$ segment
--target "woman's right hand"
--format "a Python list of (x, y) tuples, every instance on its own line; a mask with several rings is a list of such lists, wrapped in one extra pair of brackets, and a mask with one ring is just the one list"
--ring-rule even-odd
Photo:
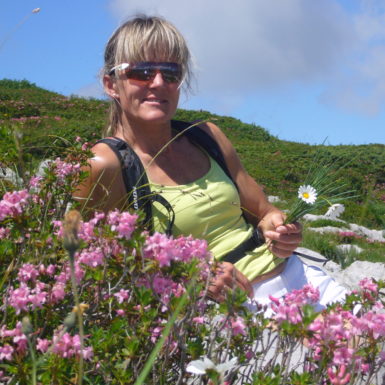
[(252, 286), (250, 282), (247, 277), (243, 274), (232, 264), (228, 262), (223, 262), (218, 265), (215, 275), (212, 280), (209, 287), (209, 296), (214, 300), (218, 302), (223, 302), (226, 297), (226, 292), (235, 288), (238, 287), (247, 293), (247, 294), (251, 299), (253, 296), (253, 291)]

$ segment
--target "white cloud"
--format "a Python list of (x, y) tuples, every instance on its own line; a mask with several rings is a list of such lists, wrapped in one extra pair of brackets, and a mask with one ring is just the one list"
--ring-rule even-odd
[(74, 94), (81, 97), (90, 98), (101, 98), (105, 97), (105, 94), (102, 86), (99, 81), (94, 83), (91, 83), (84, 86), (74, 92)]
[(383, 52), (385, 36), (385, 17), (376, 0), (361, 0), (361, 8), (357, 11), (346, 10), (337, 0), (310, 1), (306, 0), (200, 0), (189, 2), (177, 0), (110, 0), (110, 9), (117, 19), (122, 20), (139, 12), (161, 15), (174, 23), (187, 39), (196, 61), (199, 94), (219, 106), (223, 105), (236, 107), (240, 103), (246, 103), (250, 95), (261, 91), (266, 92), (295, 83), (310, 84), (322, 84), (325, 91), (319, 98), (323, 102), (347, 110), (375, 115), (385, 104), (385, 56)]
[(375, 116), (379, 114), (384, 110), (385, 104), (385, 9), (383, 5), (377, 1), (369, 0), (362, 0), (360, 12), (352, 16), (352, 22), (354, 34), (354, 45), (349, 53), (348, 62), (345, 62), (345, 67), (340, 71), (335, 73), (333, 77), (329, 80), (328, 86), (324, 93), (320, 96), (320, 100), (329, 105), (334, 105), (343, 110), (352, 113), (359, 113), (368, 116)]

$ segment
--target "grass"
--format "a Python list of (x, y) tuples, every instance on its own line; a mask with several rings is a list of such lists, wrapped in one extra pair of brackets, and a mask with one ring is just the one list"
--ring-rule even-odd
[[(291, 205), (315, 155), (321, 148), (323, 157), (328, 163), (335, 162), (342, 166), (349, 162), (348, 167), (337, 177), (340, 184), (348, 183), (347, 190), (355, 190), (358, 195), (357, 200), (346, 202), (344, 218), (347, 222), (354, 223), (373, 229), (385, 229), (385, 145), (377, 144), (354, 146), (312, 146), (307, 144), (279, 140), (262, 127), (255, 124), (246, 124), (235, 118), (216, 115), (204, 110), (197, 111), (178, 109), (175, 118), (186, 121), (209, 120), (220, 126), (236, 148), (246, 169), (264, 189), (268, 195), (275, 195), (288, 202), (280, 202), (275, 205), (284, 210)], [(64, 96), (45, 90), (26, 80), (19, 81), (4, 79), (0, 81), (0, 170), (15, 164), (35, 165), (45, 158), (54, 158), (68, 146), (64, 138), (72, 138), (77, 135), (88, 141), (94, 141), (99, 138), (106, 121), (108, 101)], [(303, 246), (317, 251), (331, 259), (348, 263), (353, 257), (346, 258), (335, 247), (342, 242), (335, 235), (327, 234), (321, 236), (306, 229), (308, 227), (341, 226), (341, 222), (320, 220), (306, 225)], [(375, 262), (384, 260), (385, 244), (370, 244), (364, 240), (352, 240), (352, 243), (364, 248), (364, 252), (354, 257)], [(13, 142), (16, 134), (21, 151), (17, 150)], [(19, 158), (22, 151), (23, 159)]]
[[(356, 260), (374, 262), (384, 262), (385, 250), (385, 244), (378, 242), (370, 242), (364, 238), (352, 238), (342, 237), (335, 233), (328, 233), (320, 234), (311, 230), (313, 223), (308, 223), (304, 225), (303, 237), (303, 241), (301, 246), (318, 252), (333, 261), (339, 264), (344, 268), (348, 266)], [(337, 246), (342, 244), (348, 244), (355, 245), (364, 250), (360, 254), (354, 251), (344, 252), (338, 249)]]

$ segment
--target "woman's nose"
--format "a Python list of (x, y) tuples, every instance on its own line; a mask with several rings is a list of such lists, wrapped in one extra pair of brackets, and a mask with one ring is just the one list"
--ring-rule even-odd
[(157, 71), (153, 79), (151, 80), (150, 85), (153, 86), (159, 86), (164, 84), (165, 82), (162, 75), (160, 71)]

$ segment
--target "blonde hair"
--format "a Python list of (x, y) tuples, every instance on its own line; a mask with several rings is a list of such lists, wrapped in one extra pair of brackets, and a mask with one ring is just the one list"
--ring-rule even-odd
[[(179, 31), (171, 23), (160, 17), (140, 15), (122, 24), (113, 34), (106, 45), (104, 57), (103, 75), (109, 74), (112, 68), (117, 65), (125, 62), (132, 63), (144, 61), (169, 61), (175, 62), (181, 65), (182, 69), (183, 86), (188, 89), (190, 88), (191, 76), (191, 56), (185, 40)], [(110, 106), (109, 119), (108, 125), (104, 133), (105, 136), (114, 135), (120, 120), (120, 106), (117, 101), (113, 99)]]

